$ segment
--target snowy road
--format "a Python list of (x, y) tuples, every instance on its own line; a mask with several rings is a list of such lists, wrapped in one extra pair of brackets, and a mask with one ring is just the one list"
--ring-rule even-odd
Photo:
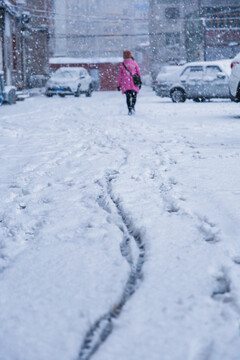
[[(94, 93), (92, 98), (32, 98), (14, 106), (3, 106), (0, 110), (0, 183), (1, 206), (0, 211), (0, 360), (86, 360), (93, 346), (99, 349), (90, 357), (95, 360), (184, 360), (239, 360), (240, 348), (240, 184), (240, 105), (226, 101), (174, 104), (170, 100), (157, 98), (150, 89), (144, 88), (139, 96), (136, 116), (127, 116), (125, 100), (119, 93)], [(98, 343), (105, 335), (96, 328), (101, 318), (111, 334), (99, 348)], [(88, 340), (92, 347), (87, 350)]]

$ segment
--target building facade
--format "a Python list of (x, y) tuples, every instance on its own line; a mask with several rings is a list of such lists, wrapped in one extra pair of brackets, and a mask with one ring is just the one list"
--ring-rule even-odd
[(18, 9), (21, 14), (21, 40), (22, 50), (21, 54), (22, 58), (22, 65), (23, 81), (24, 87), (28, 87), (43, 86), (49, 73), (49, 58), (52, 54), (52, 50), (53, 26), (53, 0), (25, 0), (23, 4), (18, 6)]
[(187, 60), (198, 60), (199, 58), (205, 60), (211, 60), (227, 58), (233, 58), (240, 50), (240, 0), (218, 0), (218, 2), (211, 0), (202, 0), (198, 2), (198, 7), (197, 11), (186, 14), (185, 27), (186, 25), (186, 38)]
[(0, 70), (3, 70), (5, 75), (5, 81), (7, 85), (14, 85), (19, 89), (43, 84), (49, 72), (49, 58), (50, 52), (49, 47), (53, 26), (52, 9), (52, 0), (0, 0)]
[(149, 19), (149, 31), (151, 54), (153, 67), (152, 71), (158, 71), (160, 64), (169, 63), (178, 63), (186, 59), (184, 25), (185, 9), (183, 5), (183, 0), (150, 0)]
[(127, 0), (116, 1), (118, 0), (83, 0), (80, 2), (76, 0), (55, 0), (55, 56), (84, 57), (115, 57), (122, 54), (122, 50), (127, 48), (133, 49), (141, 43), (148, 41), (148, 11), (149, 5), (148, 0), (135, 0), (130, 2)]
[(12, 0), (7, 2), (2, 0), (0, 3), (0, 71), (4, 71), (6, 84), (9, 85), (15, 85), (18, 81), (18, 77), (21, 70), (21, 60), (19, 56), (21, 50), (20, 39), (20, 17), (18, 12), (16, 8), (17, 2)]
[(236, 53), (240, 51), (239, 45), (240, 16), (240, 0), (150, 0), (149, 19), (149, 24), (151, 55), (153, 65), (152, 69), (152, 73), (156, 73), (162, 65), (167, 63), (178, 64), (184, 61), (207, 60), (212, 60), (233, 57)]

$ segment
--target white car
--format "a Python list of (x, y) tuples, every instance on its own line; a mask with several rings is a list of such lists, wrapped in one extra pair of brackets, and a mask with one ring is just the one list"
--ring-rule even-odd
[(229, 78), (229, 85), (230, 95), (232, 100), (238, 102), (240, 101), (240, 53), (232, 60), (231, 67), (231, 74)]
[(192, 99), (195, 101), (202, 101), (213, 98), (230, 98), (228, 82), (231, 69), (230, 66), (232, 60), (228, 60), (194, 62), (184, 64), (186, 65), (181, 66), (175, 71), (170, 73), (158, 75), (155, 86), (156, 95), (171, 97), (173, 102), (183, 102), (187, 99)]
[(49, 79), (46, 84), (46, 88), (45, 95), (49, 97), (53, 96), (53, 95), (57, 94), (62, 97), (66, 95), (73, 95), (79, 97), (81, 93), (85, 93), (86, 96), (91, 96), (93, 89), (92, 83), (92, 79), (85, 68), (81, 67), (62, 67), (57, 70)]

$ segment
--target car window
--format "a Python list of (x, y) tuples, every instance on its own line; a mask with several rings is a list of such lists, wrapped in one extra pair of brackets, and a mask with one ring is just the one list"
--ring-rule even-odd
[(206, 69), (206, 75), (211, 76), (215, 76), (220, 72), (222, 72), (222, 70), (217, 66), (207, 66)]
[(185, 77), (192, 78), (196, 79), (194, 78), (202, 78), (203, 72), (203, 67), (201, 66), (190, 66), (192, 67), (187, 67), (182, 74)]

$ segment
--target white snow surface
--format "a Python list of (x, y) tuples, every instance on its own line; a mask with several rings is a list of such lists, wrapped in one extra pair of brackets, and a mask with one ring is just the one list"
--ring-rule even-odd
[[(147, 87), (140, 91), (135, 116), (128, 117), (124, 97), (117, 92), (94, 93), (92, 98), (46, 98), (42, 96), (31, 98), (14, 106), (1, 106), (0, 111), (0, 192), (1, 199), (0, 218), (0, 360), (77, 360), (84, 337), (92, 324), (119, 301), (130, 272), (130, 266), (119, 250), (123, 237), (123, 220), (140, 234), (146, 249), (143, 276), (135, 292), (122, 309), (120, 316), (113, 321), (113, 332), (91, 358), (95, 360), (240, 360), (240, 250), (239, 246), (240, 228), (240, 105), (227, 101), (173, 103), (168, 99), (160, 99)], [(136, 246), (132, 243), (132, 257), (136, 256)]]

